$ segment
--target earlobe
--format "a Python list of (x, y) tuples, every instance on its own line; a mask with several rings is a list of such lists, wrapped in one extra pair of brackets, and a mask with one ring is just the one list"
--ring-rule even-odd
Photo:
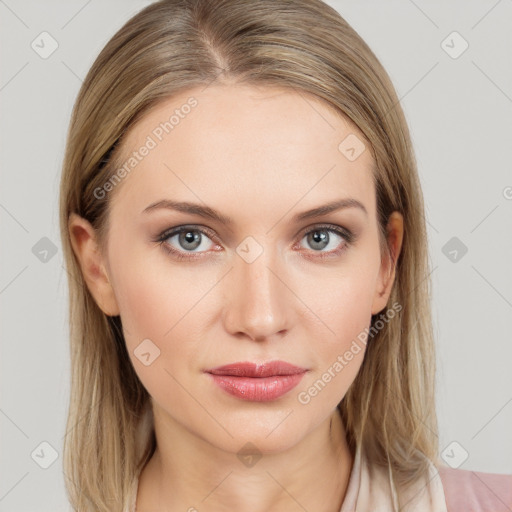
[(71, 213), (68, 224), (69, 234), (73, 250), (79, 262), (84, 279), (97, 304), (104, 313), (109, 316), (114, 316), (119, 315), (119, 310), (112, 286), (108, 277), (103, 256), (97, 244), (96, 239), (95, 230), (89, 222), (75, 213)]
[(396, 272), (396, 264), (402, 247), (403, 235), (403, 217), (399, 212), (395, 211), (390, 216), (388, 220), (387, 230), (387, 244), (389, 249), (383, 256), (380, 269), (372, 307), (372, 315), (378, 314), (384, 309), (389, 299), (395, 278)]

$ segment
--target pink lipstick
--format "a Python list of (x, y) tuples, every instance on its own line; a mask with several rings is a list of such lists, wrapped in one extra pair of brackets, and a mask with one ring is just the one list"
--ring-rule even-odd
[(261, 402), (275, 400), (295, 387), (303, 377), (308, 370), (282, 361), (273, 361), (259, 365), (251, 362), (239, 362), (213, 368), (206, 371), (220, 388), (232, 395), (245, 400)]

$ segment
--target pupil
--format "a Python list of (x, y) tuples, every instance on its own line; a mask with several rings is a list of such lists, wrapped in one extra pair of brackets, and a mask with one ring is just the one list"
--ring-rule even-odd
[(183, 238), (186, 244), (194, 244), (194, 242), (197, 242), (193, 248), (196, 248), (199, 244), (199, 234), (192, 231), (187, 231), (189, 232), (184, 232), (181, 234), (181, 238)]
[(328, 242), (328, 238), (329, 238), (325, 230), (323, 231), (316, 231), (312, 233), (313, 242), (316, 243), (322, 244), (323, 243), (320, 248), (321, 248), (325, 247)]

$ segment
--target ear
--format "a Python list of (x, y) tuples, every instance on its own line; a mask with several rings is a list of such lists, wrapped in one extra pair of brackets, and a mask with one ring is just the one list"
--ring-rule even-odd
[(401, 250), (403, 238), (403, 217), (399, 212), (395, 211), (389, 217), (386, 230), (387, 242), (390, 251), (384, 251), (381, 261), (381, 266), (377, 280), (374, 298), (372, 306), (372, 315), (378, 314), (386, 307), (394, 281), (395, 277), (396, 264)]
[(68, 227), (73, 250), (79, 261), (82, 273), (89, 289), (95, 300), (98, 305), (107, 316), (115, 316), (120, 314), (114, 292), (107, 275), (106, 266), (103, 257), (97, 244), (95, 230), (89, 222), (75, 213), (71, 213), (68, 223)]

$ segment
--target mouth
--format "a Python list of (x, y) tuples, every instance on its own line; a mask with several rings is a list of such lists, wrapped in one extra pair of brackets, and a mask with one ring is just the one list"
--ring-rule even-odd
[(267, 363), (259, 364), (248, 362), (239, 362), (221, 366), (206, 370), (205, 373), (209, 374), (214, 383), (227, 393), (240, 399), (259, 402), (274, 400), (284, 395), (298, 384), (308, 370), (283, 361), (272, 361)]

